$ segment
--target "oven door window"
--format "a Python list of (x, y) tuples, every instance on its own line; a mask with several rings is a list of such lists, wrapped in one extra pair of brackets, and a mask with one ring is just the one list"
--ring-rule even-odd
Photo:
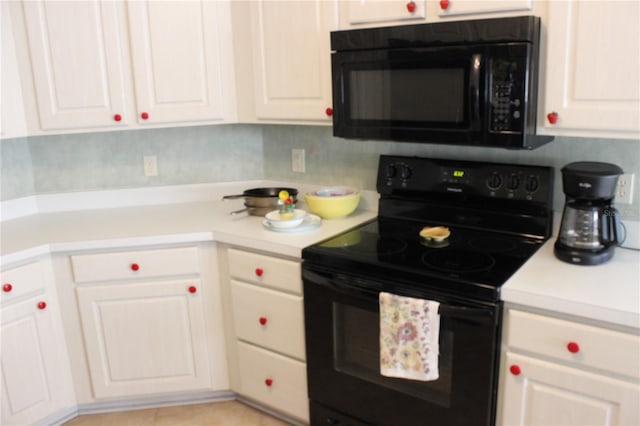
[(445, 407), (450, 406), (451, 380), (452, 371), (451, 366), (453, 350), (453, 335), (450, 330), (441, 330), (439, 348), (440, 352), (438, 364), (439, 370), (439, 379), (434, 381), (421, 381), (387, 377), (380, 375), (379, 335), (379, 313), (370, 311), (349, 305), (333, 302), (333, 321), (335, 330), (334, 339), (334, 369), (341, 373), (350, 375), (359, 379), (379, 385), (398, 392)]

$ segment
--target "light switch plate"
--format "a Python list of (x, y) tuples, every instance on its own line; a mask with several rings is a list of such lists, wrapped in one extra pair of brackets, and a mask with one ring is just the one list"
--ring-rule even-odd
[(305, 162), (305, 149), (292, 149), (291, 153), (292, 169), (293, 172), (305, 173), (306, 169)]
[(158, 176), (157, 156), (144, 156), (143, 159), (144, 175), (147, 176)]

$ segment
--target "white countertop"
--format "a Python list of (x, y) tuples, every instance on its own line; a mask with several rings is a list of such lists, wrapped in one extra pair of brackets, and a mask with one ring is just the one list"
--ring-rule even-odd
[(300, 258), (302, 248), (354, 227), (377, 216), (375, 211), (357, 210), (346, 218), (323, 220), (317, 229), (295, 233), (274, 232), (264, 228), (262, 224), (263, 217), (250, 216), (245, 213), (233, 216), (229, 212), (243, 208), (243, 199), (222, 201), (207, 201), (175, 204), (126, 207), (37, 214), (2, 222), (1, 266), (22, 262), (41, 254), (122, 247), (133, 247), (158, 244), (171, 244), (210, 241), (231, 244), (287, 256)]
[[(321, 226), (314, 230), (297, 233), (284, 233), (267, 230), (262, 225), (263, 218), (244, 214), (233, 216), (229, 212), (243, 208), (243, 199), (221, 201), (221, 195), (238, 193), (224, 184), (212, 190), (211, 186), (182, 188), (144, 193), (128, 190), (109, 195), (120, 206), (107, 208), (112, 202), (103, 200), (105, 194), (87, 194), (80, 209), (69, 211), (57, 211), (61, 203), (59, 197), (39, 199), (38, 204), (46, 211), (4, 221), (1, 230), (0, 265), (4, 267), (28, 261), (33, 258), (51, 253), (65, 253), (78, 251), (215, 241), (300, 259), (303, 248), (352, 228), (375, 217), (375, 197), (364, 198), (358, 210), (346, 218), (322, 221)], [(502, 287), (501, 297), (506, 302), (636, 329), (640, 329), (640, 252), (616, 248), (613, 259), (606, 264), (595, 266), (577, 266), (557, 260), (553, 253), (554, 236)], [(174, 200), (180, 197), (180, 202), (172, 204), (159, 204), (159, 200)], [(66, 203), (78, 198), (74, 195), (63, 195)], [(257, 182), (252, 186), (270, 186), (270, 182)], [(122, 204), (123, 196), (133, 199)], [(243, 188), (252, 187), (243, 182)], [(207, 194), (203, 202), (202, 193)]]
[(585, 318), (640, 329), (640, 252), (620, 248), (616, 248), (612, 259), (603, 265), (587, 266), (570, 264), (557, 259), (553, 252), (555, 236), (546, 242), (531, 259), (526, 262), (510, 279), (502, 288), (501, 292), (503, 301)]

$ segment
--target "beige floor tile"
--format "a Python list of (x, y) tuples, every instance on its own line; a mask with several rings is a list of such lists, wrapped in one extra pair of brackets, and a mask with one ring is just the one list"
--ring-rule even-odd
[(285, 426), (289, 424), (253, 408), (238, 401), (225, 401), (219, 402), (168, 407), (112, 413), (106, 413), (80, 416), (66, 423), (65, 426), (192, 426)]
[(143, 410), (126, 411), (118, 412), (83, 415), (79, 416), (66, 423), (65, 426), (149, 426), (153, 426), (155, 419), (156, 409), (145, 409)]

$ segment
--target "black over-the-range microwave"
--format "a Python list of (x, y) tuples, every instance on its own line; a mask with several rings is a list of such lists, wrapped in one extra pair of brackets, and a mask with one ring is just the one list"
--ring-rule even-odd
[(551, 136), (536, 135), (537, 88), (539, 56), (540, 18), (532, 16), (445, 22), (331, 32), (334, 136), (345, 138), (466, 145), (520, 149), (533, 149), (552, 140)]

